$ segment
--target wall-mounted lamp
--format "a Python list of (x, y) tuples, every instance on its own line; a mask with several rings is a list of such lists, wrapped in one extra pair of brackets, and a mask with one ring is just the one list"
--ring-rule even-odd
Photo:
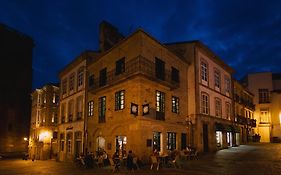
[(134, 114), (136, 117), (138, 114), (138, 105), (133, 103), (131, 103), (131, 114)]
[(143, 109), (142, 107), (143, 115), (143, 116), (149, 114), (149, 104), (146, 104), (142, 105)]

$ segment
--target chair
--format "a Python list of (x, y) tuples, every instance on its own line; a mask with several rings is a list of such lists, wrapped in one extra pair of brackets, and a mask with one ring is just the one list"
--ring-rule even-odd
[(112, 169), (112, 173), (120, 171), (119, 170), (119, 168), (117, 164), (116, 165), (111, 157), (109, 160), (111, 171)]
[(156, 165), (157, 172), (159, 169), (159, 163), (156, 157), (157, 156), (151, 156), (151, 169), (150, 167), (151, 171)]
[(189, 156), (190, 156), (190, 159), (194, 159), (198, 160), (198, 151), (197, 150), (193, 150), (193, 152), (192, 150)]
[(97, 165), (99, 168), (103, 167), (104, 163), (103, 161), (103, 157), (101, 156), (100, 155), (97, 159)]
[(133, 159), (133, 163), (137, 170), (138, 168), (139, 170), (138, 161), (137, 163), (138, 159), (139, 158), (135, 157)]

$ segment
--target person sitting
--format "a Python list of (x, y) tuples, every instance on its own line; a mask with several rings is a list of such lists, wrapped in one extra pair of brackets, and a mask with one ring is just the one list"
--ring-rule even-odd
[(130, 150), (127, 157), (127, 169), (130, 171), (136, 170), (137, 166), (135, 165), (134, 160), (135, 155), (133, 154), (132, 150)]

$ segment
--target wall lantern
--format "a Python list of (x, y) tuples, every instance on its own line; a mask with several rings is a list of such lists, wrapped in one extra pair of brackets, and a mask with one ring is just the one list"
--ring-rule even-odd
[(136, 117), (138, 114), (138, 105), (133, 103), (131, 103), (131, 114), (134, 114)]
[(142, 105), (143, 109), (142, 107), (143, 115), (143, 116), (149, 114), (149, 104), (146, 104)]

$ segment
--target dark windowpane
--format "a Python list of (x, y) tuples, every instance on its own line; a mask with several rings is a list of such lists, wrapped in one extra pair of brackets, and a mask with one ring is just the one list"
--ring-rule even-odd
[(99, 84), (100, 88), (102, 86), (105, 86), (107, 82), (107, 69), (105, 68), (100, 71)]
[(179, 80), (179, 72), (176, 68), (172, 67), (172, 71), (171, 75), (172, 73), (171, 77), (172, 75), (172, 80), (173, 82), (177, 82), (178, 84)]
[(89, 87), (93, 87), (94, 85), (94, 75), (90, 75), (89, 78)]
[(165, 62), (157, 58), (155, 58), (155, 70), (156, 76), (158, 79), (165, 80)]
[(117, 61), (116, 62), (116, 70), (115, 75), (117, 75), (121, 74), (125, 72), (125, 58), (123, 58)]

